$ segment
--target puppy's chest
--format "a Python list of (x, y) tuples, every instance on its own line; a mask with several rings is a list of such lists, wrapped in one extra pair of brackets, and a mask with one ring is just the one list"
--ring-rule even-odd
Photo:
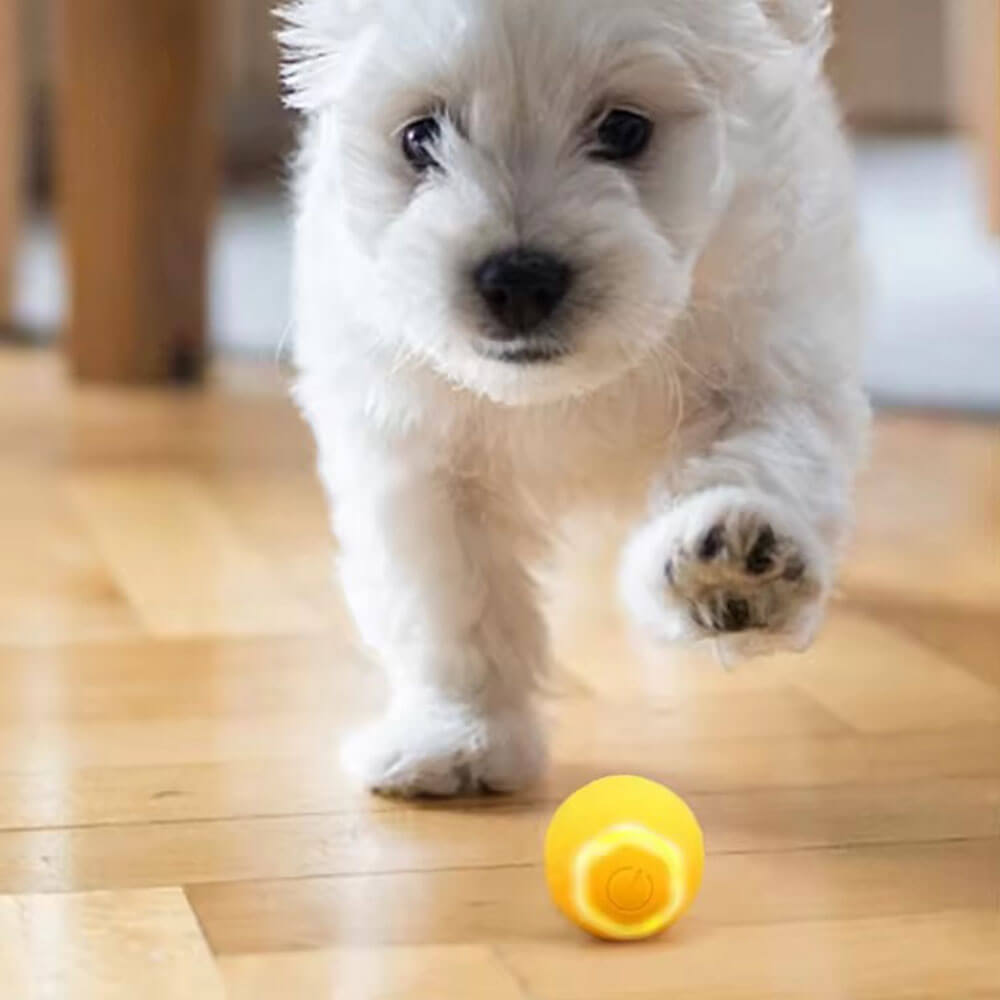
[(464, 465), (496, 495), (518, 495), (537, 509), (558, 513), (581, 505), (628, 506), (643, 503), (655, 478), (669, 460), (674, 445), (675, 421), (665, 405), (637, 409), (609, 407), (585, 411), (578, 408), (551, 408), (539, 413), (509, 412), (504, 419), (482, 427), (467, 444)]

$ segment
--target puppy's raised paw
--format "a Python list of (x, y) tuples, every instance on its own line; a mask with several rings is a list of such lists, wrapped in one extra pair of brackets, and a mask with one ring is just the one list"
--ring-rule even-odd
[(546, 753), (536, 716), (526, 709), (509, 709), (485, 714), (461, 704), (426, 701), (397, 703), (382, 720), (346, 739), (342, 753), (344, 768), (375, 794), (404, 798), (443, 798), (518, 791), (536, 781), (544, 769)]
[(780, 502), (744, 489), (718, 489), (689, 498), (643, 527), (626, 549), (621, 582), (624, 599), (640, 624), (659, 637), (672, 641), (711, 638), (720, 639), (720, 650), (727, 658), (784, 648), (803, 648), (811, 642), (818, 627), (829, 586), (829, 560), (814, 533)]

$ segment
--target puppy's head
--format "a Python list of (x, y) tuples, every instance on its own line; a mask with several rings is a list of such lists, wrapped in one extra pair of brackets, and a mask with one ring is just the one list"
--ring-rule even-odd
[(529, 403), (585, 393), (621, 375), (671, 338), (673, 326), (688, 304), (695, 265), (728, 204), (740, 168), (733, 132), (754, 127), (746, 119), (783, 74), (774, 69), (808, 44), (791, 40), (792, 31), (812, 38), (820, 0), (419, 0), (301, 0), (286, 9), (290, 100), (314, 118), (303, 167), (302, 212), (326, 221), (315, 232), (349, 236), (350, 247), (311, 247), (326, 259), (366, 326), (402, 353), (418, 356), (453, 381), (507, 404)]

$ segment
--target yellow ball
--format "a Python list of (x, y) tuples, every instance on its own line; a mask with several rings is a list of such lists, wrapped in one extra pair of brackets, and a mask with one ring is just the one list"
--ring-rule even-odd
[(644, 939), (663, 932), (687, 911), (701, 887), (705, 858), (703, 834), (694, 814), (681, 798), (660, 784), (634, 776), (615, 776), (595, 781), (573, 794), (559, 807), (550, 824), (545, 841), (545, 867), (549, 890), (556, 905), (572, 921), (595, 936), (620, 941)]

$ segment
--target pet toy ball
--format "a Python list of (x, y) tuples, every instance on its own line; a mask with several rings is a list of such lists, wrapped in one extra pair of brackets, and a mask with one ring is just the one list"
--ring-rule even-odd
[(705, 857), (702, 831), (693, 813), (681, 798), (660, 784), (639, 777), (617, 776), (594, 781), (569, 797), (555, 813), (545, 839), (545, 868), (549, 890), (556, 905), (573, 922), (597, 937), (619, 941), (637, 940), (652, 937), (676, 922), (692, 904), (701, 886)]

